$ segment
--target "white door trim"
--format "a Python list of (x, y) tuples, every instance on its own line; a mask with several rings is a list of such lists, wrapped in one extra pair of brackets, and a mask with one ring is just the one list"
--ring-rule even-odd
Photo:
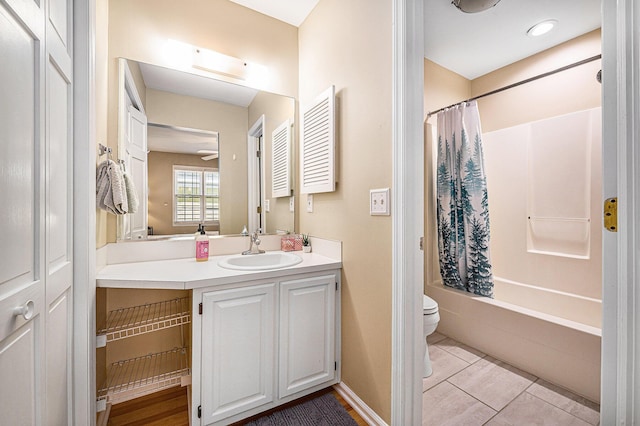
[(73, 110), (74, 121), (73, 128), (74, 150), (73, 164), (74, 184), (73, 213), (74, 217), (73, 236), (74, 281), (73, 288), (73, 393), (73, 418), (69, 420), (76, 425), (95, 425), (95, 403), (96, 399), (95, 368), (95, 318), (96, 232), (95, 177), (96, 149), (95, 128), (95, 0), (73, 0), (73, 73), (74, 77)]
[(424, 181), (423, 95), (424, 73), (423, 0), (393, 0), (393, 163), (392, 202), (392, 270), (392, 366), (391, 425), (422, 425), (422, 376), (421, 372), (422, 346), (421, 341), (422, 333), (423, 254), (419, 248), (419, 238), (423, 235), (424, 223), (423, 215), (424, 209), (423, 195)]
[[(264, 153), (265, 123), (265, 115), (261, 115), (251, 127), (248, 132), (247, 152), (248, 164), (248, 209), (247, 213), (248, 217), (248, 231), (252, 234), (258, 227), (255, 213), (257, 208), (256, 199), (256, 194), (258, 190), (256, 184), (257, 156), (251, 153), (255, 152), (256, 139), (263, 136), (263, 143), (261, 146), (261, 154), (262, 158), (261, 167), (261, 173), (263, 177), (260, 181), (262, 188), (262, 196), (261, 205), (264, 205), (265, 194), (264, 163)], [(261, 214), (262, 232), (266, 233), (266, 213), (263, 207)]]
[(640, 248), (640, 195), (634, 182), (638, 182), (640, 167), (640, 136), (638, 132), (640, 124), (640, 94), (638, 90), (640, 82), (640, 66), (637, 55), (640, 44), (636, 30), (640, 25), (640, 9), (635, 0), (603, 0), (603, 198), (618, 197), (618, 233), (603, 232), (603, 299), (601, 425), (640, 425), (640, 343), (638, 339), (640, 324), (635, 320), (640, 311), (639, 273), (638, 268), (639, 261), (637, 253)]

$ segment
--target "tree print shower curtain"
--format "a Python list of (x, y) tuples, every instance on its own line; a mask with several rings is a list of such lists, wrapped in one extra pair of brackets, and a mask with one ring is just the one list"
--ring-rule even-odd
[(481, 127), (476, 101), (471, 101), (448, 109), (438, 114), (437, 119), (437, 217), (440, 272), (445, 285), (486, 297), (493, 297), (493, 281), (489, 245), (490, 238), (487, 188), (483, 157)]

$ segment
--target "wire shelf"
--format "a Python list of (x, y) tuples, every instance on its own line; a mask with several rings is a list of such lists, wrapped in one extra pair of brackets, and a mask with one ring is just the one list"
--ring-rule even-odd
[(176, 349), (115, 362), (107, 367), (107, 376), (106, 385), (98, 391), (98, 400), (104, 400), (108, 403), (115, 404), (143, 396), (165, 389), (181, 385), (190, 375), (188, 352), (186, 348), (174, 348)]
[(117, 309), (109, 312), (107, 317), (106, 326), (97, 332), (99, 336), (106, 336), (106, 342), (110, 342), (130, 337), (190, 323), (191, 317), (191, 305), (190, 298), (186, 297), (171, 300), (127, 308)]

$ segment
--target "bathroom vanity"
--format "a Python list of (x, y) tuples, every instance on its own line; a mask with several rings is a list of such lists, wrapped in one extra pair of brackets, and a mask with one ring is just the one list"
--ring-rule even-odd
[[(101, 310), (116, 326), (99, 327), (110, 321), (99, 318), (98, 347), (105, 344), (107, 353), (97, 357), (107, 368), (98, 367), (99, 405), (115, 404), (173, 386), (188, 386), (191, 425), (230, 424), (340, 382), (340, 257), (313, 253), (268, 251), (266, 257), (246, 260), (234, 255), (212, 256), (208, 262), (196, 262), (194, 258), (167, 259), (106, 264), (98, 273), (97, 284), (104, 299), (112, 305)], [(271, 262), (269, 255), (297, 256), (302, 260), (293, 266), (270, 269), (270, 265), (254, 267), (252, 263)], [(251, 263), (238, 269), (220, 267), (236, 261)], [(124, 318), (132, 323), (123, 327)], [(110, 299), (118, 300), (115, 307)]]

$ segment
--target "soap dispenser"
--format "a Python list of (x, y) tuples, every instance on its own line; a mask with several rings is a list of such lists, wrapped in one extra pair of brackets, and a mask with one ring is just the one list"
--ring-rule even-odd
[(195, 242), (196, 240), (196, 261), (202, 262), (203, 261), (208, 261), (209, 255), (209, 238), (206, 234), (204, 227), (205, 226), (200, 223), (199, 228), (200, 233), (196, 237)]

